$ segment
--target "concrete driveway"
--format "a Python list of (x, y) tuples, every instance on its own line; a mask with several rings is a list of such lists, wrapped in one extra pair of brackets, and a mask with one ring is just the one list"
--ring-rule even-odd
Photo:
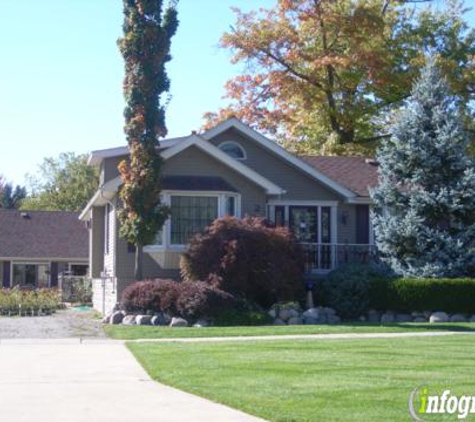
[(185, 422), (189, 421), (250, 422), (262, 420), (229, 408), (160, 384), (151, 380), (123, 343), (105, 340), (92, 340), (81, 342), (76, 339), (54, 340), (38, 340), (12, 339), (0, 341), (0, 421), (30, 422), (33, 420), (37, 422), (84, 422), (89, 421), (112, 422), (157, 422)]

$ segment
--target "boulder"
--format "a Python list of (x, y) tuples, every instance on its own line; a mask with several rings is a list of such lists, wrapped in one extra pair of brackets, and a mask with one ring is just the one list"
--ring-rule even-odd
[(430, 323), (444, 323), (449, 321), (449, 316), (444, 312), (435, 312), (431, 314), (429, 320)]
[(125, 325), (132, 326), (130, 325), (135, 325), (136, 321), (136, 316), (131, 314), (130, 314), (123, 316), (122, 324)]
[(304, 324), (308, 325), (312, 325), (319, 324), (319, 320), (315, 318), (311, 317), (305, 317), (303, 320)]
[(412, 320), (412, 319), (411, 315), (402, 313), (401, 314), (397, 314), (395, 318), (397, 323), (398, 322), (400, 323), (411, 322)]
[(288, 320), (288, 325), (300, 325), (304, 322), (302, 322), (302, 318), (298, 317), (293, 317)]
[(290, 310), (289, 308), (290, 319), (293, 318), (300, 317), (301, 315), (301, 314), (298, 310), (291, 308)]
[(416, 323), (426, 323), (427, 321), (428, 320), (424, 317), (417, 317), (413, 319), (413, 322)]
[(210, 325), (209, 321), (208, 321), (204, 319), (200, 319), (196, 321), (196, 323), (192, 326), (195, 327), (200, 328), (204, 327), (208, 327)]
[(303, 313), (302, 315), (304, 319), (310, 318), (317, 319), (319, 318), (319, 312), (317, 308), (310, 308), (304, 312)]
[(173, 317), (170, 323), (170, 327), (186, 327), (188, 326), (188, 322), (185, 319), (177, 317)]
[(327, 316), (332, 315), (336, 315), (336, 311), (332, 308), (328, 307), (326, 307), (322, 309), (324, 310), (324, 311)]
[(152, 316), (146, 315), (137, 315), (135, 321), (136, 325), (151, 325), (151, 322)]
[(111, 314), (109, 319), (109, 323), (112, 324), (116, 325), (117, 324), (121, 324), (124, 318), (124, 315), (122, 311), (116, 311)]
[(281, 309), (279, 312), (278, 317), (284, 321), (288, 321), (291, 317), (292, 319), (292, 314), (290, 310), (291, 309)]
[(157, 314), (153, 316), (152, 316), (150, 321), (151, 325), (156, 326), (161, 326), (168, 325), (167, 321), (166, 320), (162, 314)]
[(467, 318), (462, 314), (458, 313), (457, 314), (453, 314), (450, 318), (450, 322), (456, 323), (463, 322), (467, 322)]
[(276, 312), (275, 308), (271, 308), (268, 312), (268, 314), (271, 318), (275, 319), (276, 317)]
[[(359, 317), (358, 320), (358, 321), (362, 322), (366, 322), (367, 320), (366, 316), (363, 315)], [(332, 316), (333, 315), (329, 315), (329, 320)]]
[(472, 315), (471, 319), (470, 317), (470, 322), (475, 322), (475, 315)]
[(329, 315), (328, 318), (328, 323), (331, 324), (337, 324), (341, 322), (341, 318), (339, 316), (335, 315)]
[[(108, 315), (107, 315), (102, 319), (102, 323), (105, 324), (110, 324), (111, 316), (111, 314)], [(46, 315), (46, 313), (42, 313), (45, 315)]]
[(275, 319), (273, 324), (276, 325), (280, 326), (282, 325), (286, 325), (286, 324), (282, 319), (278, 318)]
[(375, 310), (370, 310), (368, 313), (368, 321), (371, 323), (379, 323), (381, 318), (381, 313)]
[(381, 324), (394, 323), (395, 321), (395, 317), (393, 313), (385, 312), (381, 317)]

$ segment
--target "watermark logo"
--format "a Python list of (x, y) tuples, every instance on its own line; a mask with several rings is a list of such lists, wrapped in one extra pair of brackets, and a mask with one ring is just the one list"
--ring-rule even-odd
[(454, 420), (464, 420), (470, 415), (475, 415), (475, 396), (469, 396), (465, 395), (459, 396), (452, 394), (451, 390), (447, 389), (440, 394), (431, 392), (428, 387), (418, 387), (411, 392), (409, 399), (409, 412), (414, 421), (419, 422), (423, 422), (431, 420), (433, 415), (453, 415)]

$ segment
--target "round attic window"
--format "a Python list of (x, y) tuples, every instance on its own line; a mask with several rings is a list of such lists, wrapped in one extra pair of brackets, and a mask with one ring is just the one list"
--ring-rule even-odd
[(246, 158), (246, 153), (242, 146), (237, 143), (233, 141), (227, 141), (225, 142), (224, 142), (219, 145), (219, 149), (224, 152), (231, 157), (238, 160), (245, 160)]

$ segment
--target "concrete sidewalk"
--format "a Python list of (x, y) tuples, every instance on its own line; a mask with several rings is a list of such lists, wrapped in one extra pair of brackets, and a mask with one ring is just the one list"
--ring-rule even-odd
[(160, 384), (153, 381), (121, 342), (107, 341), (92, 341), (81, 344), (77, 339), (69, 339), (62, 341), (27, 341), (2, 341), (0, 345), (0, 421), (29, 422), (33, 420), (37, 422), (81, 422), (90, 421), (113, 422), (146, 422), (150, 421), (171, 422), (201, 421), (232, 422), (256, 422), (262, 420), (232, 409)]

